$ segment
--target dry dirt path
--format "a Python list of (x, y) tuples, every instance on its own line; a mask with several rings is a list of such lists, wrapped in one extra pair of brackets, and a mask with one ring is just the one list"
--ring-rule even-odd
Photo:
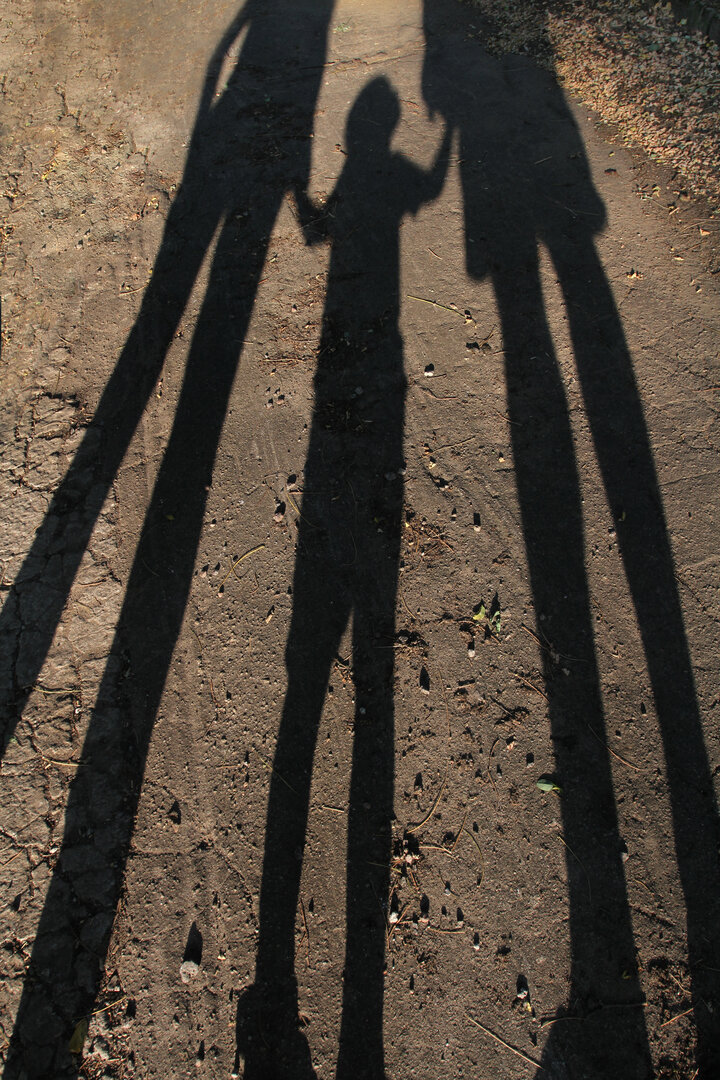
[(0, 785), (0, 1055), (6, 1080), (94, 1077), (398, 1078), (684, 1078), (719, 1075), (718, 683), (718, 230), (701, 205), (676, 201), (663, 173), (619, 146), (527, 56), (488, 57), (478, 13), (441, 0), (246, 0), (102, 2), (8, 0), (2, 39), (3, 226), (0, 696), (4, 733)]

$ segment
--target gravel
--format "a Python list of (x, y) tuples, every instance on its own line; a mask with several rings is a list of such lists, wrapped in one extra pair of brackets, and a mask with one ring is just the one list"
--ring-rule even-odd
[(558, 0), (546, 4), (533, 0), (467, 0), (488, 21), (477, 29), (490, 53), (526, 52), (554, 71), (560, 83), (596, 111), (602, 120), (615, 126), (618, 135), (628, 145), (642, 148), (652, 159), (677, 171), (691, 195), (705, 198), (714, 213), (720, 213), (720, 47), (675, 14), (669, 3), (651, 3), (646, 0)]

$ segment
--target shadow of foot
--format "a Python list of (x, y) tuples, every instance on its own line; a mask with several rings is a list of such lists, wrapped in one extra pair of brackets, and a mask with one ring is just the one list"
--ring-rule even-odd
[[(246, 1080), (316, 1080), (307, 1040), (300, 1030), (296, 981), (292, 981), (279, 986), (256, 984), (243, 991), (238, 1002), (236, 1028), (237, 1050), (233, 1076), (241, 1076)], [(244, 1059), (244, 1067), (241, 1073), (240, 1058)]]

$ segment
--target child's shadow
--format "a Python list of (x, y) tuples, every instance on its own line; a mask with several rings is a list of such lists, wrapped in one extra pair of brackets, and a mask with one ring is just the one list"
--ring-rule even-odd
[(304, 201), (299, 209), (309, 244), (328, 234), (332, 244), (326, 304), (315, 381), (315, 402), (306, 465), (293, 588), (294, 605), (286, 652), (288, 683), (271, 778), (260, 903), (260, 929), (255, 985), (243, 993), (238, 1010), (238, 1056), (245, 1057), (245, 1080), (314, 1077), (308, 1046), (298, 1027), (297, 986), (294, 974), (295, 927), (315, 744), (330, 672), (343, 633), (352, 615), (352, 664), (355, 693), (354, 744), (348, 808), (346, 934), (342, 1018), (337, 1076), (349, 1080), (384, 1078), (382, 1017), (394, 767), (393, 678), (395, 610), (404, 486), (403, 431), (406, 384), (402, 341), (399, 331), (399, 231), (402, 218), (439, 194), (446, 174), (450, 139), (447, 130), (434, 163), (426, 173), (389, 147), (400, 113), (397, 96), (385, 79), (375, 79), (363, 89), (352, 108), (347, 125), (347, 160), (332, 196), (322, 212)]

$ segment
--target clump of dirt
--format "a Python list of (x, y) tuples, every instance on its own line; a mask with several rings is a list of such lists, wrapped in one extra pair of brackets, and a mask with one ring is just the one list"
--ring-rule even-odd
[(717, 213), (720, 205), (720, 47), (701, 32), (691, 30), (688, 18), (678, 18), (669, 3), (650, 3), (646, 0), (557, 0), (548, 4), (531, 0), (519, 4), (504, 0), (469, 0), (491, 24), (486, 44), (490, 53), (524, 52), (555, 72), (559, 81), (594, 109), (605, 122), (615, 125), (625, 144), (638, 146), (660, 163), (676, 169), (683, 177), (691, 194), (706, 198)]

